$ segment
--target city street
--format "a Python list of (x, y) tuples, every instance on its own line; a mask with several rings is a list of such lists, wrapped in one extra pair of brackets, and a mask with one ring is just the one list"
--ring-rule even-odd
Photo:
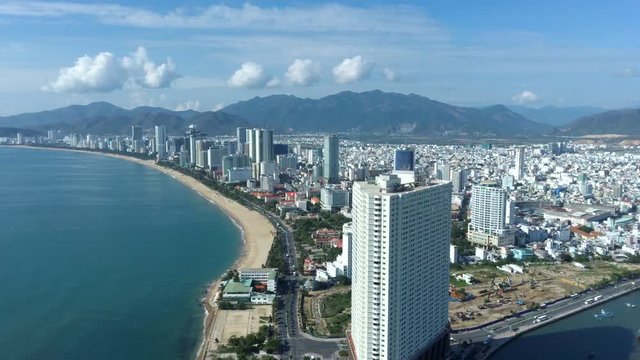
[(300, 276), (292, 276), (292, 270), (296, 265), (296, 251), (293, 232), (280, 218), (252, 204), (254, 210), (262, 212), (274, 225), (278, 230), (284, 233), (285, 237), (284, 255), (287, 262), (287, 267), (291, 270), (285, 276), (281, 285), (283, 290), (280, 296), (280, 301), (277, 313), (277, 333), (285, 345), (282, 355), (297, 359), (307, 356), (312, 356), (317, 359), (330, 359), (339, 358), (337, 354), (340, 349), (340, 342), (346, 343), (346, 339), (329, 339), (317, 338), (304, 333), (300, 330), (298, 314), (298, 300), (299, 280), (304, 278)]

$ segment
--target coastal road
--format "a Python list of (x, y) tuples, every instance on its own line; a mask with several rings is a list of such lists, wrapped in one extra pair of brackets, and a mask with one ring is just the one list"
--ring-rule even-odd
[(285, 235), (284, 255), (289, 271), (285, 276), (281, 284), (282, 290), (280, 297), (280, 304), (276, 317), (278, 322), (276, 326), (277, 331), (280, 338), (285, 344), (284, 350), (282, 356), (297, 359), (307, 356), (314, 356), (314, 358), (331, 359), (338, 358), (337, 354), (340, 349), (340, 345), (341, 339), (330, 339), (316, 338), (302, 332), (299, 325), (298, 293), (299, 289), (299, 281), (303, 277), (293, 276), (293, 271), (296, 267), (296, 252), (294, 236), (292, 231), (279, 217), (264, 210), (254, 205), (254, 210), (259, 211), (268, 218), (277, 229)]
[[(547, 323), (576, 312), (584, 310), (591, 307), (597, 307), (599, 312), (601, 306), (604, 307), (604, 303), (610, 299), (631, 291), (640, 287), (640, 281), (628, 280), (599, 290), (589, 291), (581, 294), (575, 298), (568, 298), (518, 317), (507, 319), (501, 322), (484, 327), (480, 329), (453, 334), (451, 335), (457, 344), (467, 341), (474, 343), (483, 342), (489, 335), (495, 340), (508, 339), (514, 336), (519, 332), (527, 331), (537, 327), (543, 326)], [(602, 299), (592, 304), (585, 304), (585, 300), (594, 297), (601, 294)], [(546, 315), (549, 319), (545, 321), (535, 324), (533, 322), (536, 316)]]

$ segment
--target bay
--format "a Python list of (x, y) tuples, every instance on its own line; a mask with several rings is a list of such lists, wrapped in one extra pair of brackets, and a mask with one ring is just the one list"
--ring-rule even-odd
[[(636, 338), (636, 334), (640, 329), (640, 292), (634, 292), (537, 329), (522, 335), (508, 343), (491, 356), (489, 360), (526, 360), (530, 359), (561, 360), (635, 360), (640, 359), (640, 344)], [(613, 316), (599, 320), (593, 316), (602, 309), (613, 314)], [(636, 304), (635, 308), (627, 307), (625, 303)]]
[(0, 147), (0, 359), (187, 359), (193, 357), (201, 336), (203, 313), (198, 301), (209, 283), (223, 273), (239, 255), (241, 244), (240, 232), (223, 212), (170, 177), (135, 163), (92, 154)]

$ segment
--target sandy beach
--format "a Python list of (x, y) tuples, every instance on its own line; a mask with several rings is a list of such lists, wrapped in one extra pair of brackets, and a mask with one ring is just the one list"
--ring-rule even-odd
[[(16, 147), (45, 150), (80, 152), (86, 154), (93, 154), (115, 158), (137, 163), (168, 175), (194, 191), (226, 213), (241, 231), (243, 242), (243, 249), (239, 257), (231, 267), (235, 269), (246, 268), (261, 268), (266, 262), (268, 254), (271, 247), (276, 230), (266, 217), (255, 211), (249, 209), (236, 202), (232, 201), (194, 179), (177, 171), (157, 165), (153, 160), (144, 160), (122, 155), (73, 149), (24, 146), (13, 145), (9, 147)], [(220, 280), (215, 278), (210, 285), (204, 303), (206, 314), (204, 322), (204, 332), (203, 341), (199, 349), (197, 359), (204, 358), (203, 349), (208, 349), (211, 342), (211, 334), (217, 313), (217, 309), (213, 300)], [(217, 327), (225, 325), (219, 323)]]

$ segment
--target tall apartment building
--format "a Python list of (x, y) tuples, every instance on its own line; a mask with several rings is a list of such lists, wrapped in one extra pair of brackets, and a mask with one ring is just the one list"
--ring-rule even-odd
[(468, 226), (468, 240), (475, 244), (483, 246), (496, 246), (513, 245), (515, 238), (515, 233), (511, 228), (506, 226), (507, 208), (507, 192), (499, 186), (496, 182), (491, 181), (472, 186), (472, 194), (470, 206), (471, 212), (471, 220)]
[(131, 137), (132, 137), (132, 141), (142, 141), (143, 133), (142, 127), (138, 126), (132, 126), (131, 129), (132, 134)]
[(244, 154), (245, 152), (245, 145), (247, 142), (247, 129), (243, 127), (239, 127), (236, 129), (237, 133), (237, 153), (240, 154)]
[(524, 178), (525, 173), (524, 168), (524, 148), (516, 148), (515, 151), (515, 171), (514, 175), (516, 180), (520, 180)]
[(189, 126), (189, 131), (188, 129), (187, 134), (189, 137), (189, 157), (190, 161), (189, 161), (192, 166), (196, 165), (198, 154), (196, 147), (196, 141), (198, 138), (200, 134), (195, 125), (194, 126), (193, 124)]
[(344, 207), (348, 207), (350, 204), (350, 191), (348, 190), (338, 188), (333, 185), (329, 185), (322, 188), (321, 192), (322, 210), (330, 211)]
[(456, 193), (460, 193), (464, 192), (465, 187), (467, 179), (467, 174), (466, 170), (462, 169), (458, 169), (454, 170), (452, 169), (450, 172), (450, 181), (452, 182), (453, 188), (453, 192)]
[(248, 154), (252, 160), (254, 177), (258, 178), (260, 174), (260, 164), (264, 161), (275, 161), (273, 146), (273, 131), (266, 129), (259, 129), (246, 129), (246, 140), (248, 144)]
[(159, 158), (161, 159), (165, 158), (166, 154), (166, 126), (162, 125), (159, 125), (155, 126), (155, 137), (156, 151)]
[(324, 137), (323, 156), (323, 175), (328, 183), (334, 184), (339, 182), (340, 178), (339, 173), (340, 168), (339, 165), (339, 139), (336, 135), (332, 134)]
[(443, 359), (449, 344), (448, 311), (449, 252), (451, 230), (450, 204), (451, 198), (451, 183), (437, 182), (421, 186), (402, 185), (398, 177), (392, 174), (377, 176), (376, 183), (356, 182), (353, 187), (352, 212), (353, 245), (352, 256), (352, 331), (350, 339), (357, 360), (384, 359)]
[(434, 165), (434, 177), (439, 180), (450, 181), (450, 173), (451, 167), (449, 164), (441, 163), (437, 163), (435, 164)]

